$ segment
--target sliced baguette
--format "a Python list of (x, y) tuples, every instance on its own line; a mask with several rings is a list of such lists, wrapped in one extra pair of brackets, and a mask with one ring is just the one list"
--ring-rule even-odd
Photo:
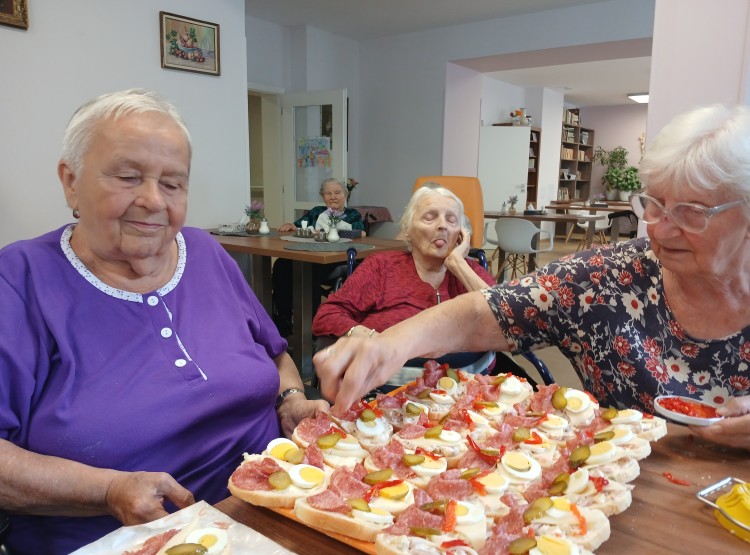
[(299, 498), (294, 505), (294, 513), (299, 520), (314, 528), (337, 533), (367, 542), (375, 542), (376, 536), (391, 524), (377, 524), (346, 514), (321, 510), (310, 506), (306, 498)]

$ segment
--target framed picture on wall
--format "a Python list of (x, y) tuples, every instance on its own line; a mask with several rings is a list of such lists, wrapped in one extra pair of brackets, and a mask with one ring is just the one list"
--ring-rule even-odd
[(168, 68), (220, 76), (220, 44), (219, 25), (162, 11), (159, 13), (160, 23), (161, 67)]
[(16, 27), (24, 29), (28, 29), (28, 0), (0, 0), (0, 24)]

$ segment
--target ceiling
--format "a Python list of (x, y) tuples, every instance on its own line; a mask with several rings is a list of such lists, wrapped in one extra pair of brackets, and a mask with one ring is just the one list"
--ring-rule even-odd
[[(453, 25), (608, 1), (604, 0), (462, 0), (458, 6), (457, 0), (245, 0), (247, 15), (287, 27), (307, 25), (338, 35), (360, 40), (365, 40)], [(490, 77), (518, 86), (546, 87), (564, 91), (566, 103), (578, 106), (616, 105), (633, 103), (626, 98), (627, 93), (649, 91), (650, 55), (624, 58), (561, 64), (554, 62), (549, 65), (538, 64), (534, 67), (496, 71), (488, 69), (492, 64), (484, 64), (484, 69), (477, 69)]]

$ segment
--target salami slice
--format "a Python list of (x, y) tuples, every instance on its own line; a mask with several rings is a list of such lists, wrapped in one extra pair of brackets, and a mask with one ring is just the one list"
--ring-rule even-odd
[(314, 508), (325, 511), (347, 514), (351, 511), (351, 506), (340, 496), (335, 493), (330, 489), (327, 489), (320, 493), (311, 496), (307, 498), (307, 503)]
[(233, 483), (239, 488), (252, 491), (269, 491), (273, 489), (268, 481), (268, 477), (274, 472), (282, 470), (280, 466), (270, 457), (266, 457), (261, 460), (248, 461), (239, 466), (234, 472), (230, 478)]
[(171, 529), (151, 537), (138, 549), (124, 552), (123, 555), (154, 555), (173, 537), (179, 532), (179, 529)]

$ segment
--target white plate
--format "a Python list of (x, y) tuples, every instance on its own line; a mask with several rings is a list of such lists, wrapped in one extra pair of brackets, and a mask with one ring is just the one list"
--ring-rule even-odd
[(700, 418), (669, 410), (660, 405), (660, 400), (668, 398), (677, 398), (687, 402), (699, 403), (707, 406), (711, 406), (717, 409), (717, 405), (710, 403), (687, 397), (674, 395), (657, 396), (654, 402), (655, 411), (664, 417), (679, 423), (698, 426), (707, 426), (719, 421), (724, 417), (710, 418)]

